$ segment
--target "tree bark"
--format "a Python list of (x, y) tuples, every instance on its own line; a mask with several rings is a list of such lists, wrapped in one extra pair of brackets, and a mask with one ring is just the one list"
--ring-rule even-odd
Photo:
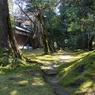
[[(44, 45), (46, 48), (47, 49), (47, 53), (50, 52), (48, 50), (50, 50), (53, 53), (53, 52), (56, 52), (56, 49), (55, 49), (53, 41), (51, 39), (46, 28), (46, 25), (44, 20), (44, 18), (43, 19), (42, 12), (41, 12), (41, 9), (39, 9), (39, 13), (37, 17), (40, 22), (42, 24), (42, 27), (43, 27), (43, 33), (44, 33), (44, 35), (46, 35), (46, 40), (45, 41), (48, 41), (44, 43), (47, 43), (47, 45)], [(46, 46), (47, 46), (47, 47)]]
[(8, 35), (7, 28), (5, 28), (7, 16), (6, 18), (6, 8), (5, 9), (4, 4), (6, 7), (5, 3), (5, 0), (1, 0), (0, 3), (0, 45), (1, 47), (5, 47), (9, 48), (10, 47), (8, 39)]
[(1, 32), (0, 39), (0, 43), (1, 47), (11, 48), (13, 52), (13, 54), (14, 56), (19, 58), (22, 59), (21, 56), (21, 54), (17, 46), (17, 42), (16, 42), (14, 34), (13, 34), (10, 21), (9, 12), (7, 0), (0, 0), (0, 34)]
[(49, 55), (50, 53), (49, 47), (47, 39), (47, 35), (43, 34), (42, 33), (42, 37), (44, 48), (44, 53)]
[(94, 38), (94, 36), (92, 36), (89, 42), (89, 51), (92, 51), (92, 42)]
[(88, 35), (87, 33), (84, 37), (85, 41), (84, 39), (84, 49), (88, 49)]

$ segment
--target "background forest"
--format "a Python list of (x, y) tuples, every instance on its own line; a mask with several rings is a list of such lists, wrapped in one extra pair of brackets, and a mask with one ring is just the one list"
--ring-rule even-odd
[[(25, 19), (30, 21), (30, 27), (32, 31), (33, 29), (33, 35), (37, 34), (35, 35), (39, 37), (31, 37), (32, 40), (38, 38), (36, 39), (40, 39), (40, 37), (44, 40), (42, 40), (44, 47), (46, 55), (47, 53), (48, 55), (49, 51), (54, 52), (55, 50), (53, 45), (55, 41), (57, 49), (63, 48), (67, 47), (72, 50), (73, 49), (85, 49), (92, 50), (92, 49), (94, 46), (94, 42), (95, 20), (95, 4), (94, 0), (56, 0), (40, 0), (36, 1), (26, 0), (19, 1), (15, 0), (15, 5), (18, 5), (18, 14), (21, 15), (20, 19), (21, 17), (24, 21)], [(35, 48), (40, 46), (41, 42), (38, 42), (38, 45), (34, 46), (34, 44), (31, 45)], [(13, 14), (13, 15), (17, 15), (17, 8), (15, 13), (14, 11)], [(37, 40), (39, 41), (41, 40)], [(46, 41), (47, 39), (47, 43)]]

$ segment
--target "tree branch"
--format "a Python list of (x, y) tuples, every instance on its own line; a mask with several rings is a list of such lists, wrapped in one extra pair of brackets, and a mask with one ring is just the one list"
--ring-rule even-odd
[(38, 27), (32, 20), (27, 14), (21, 7), (19, 4), (15, 3), (16, 4), (18, 5), (21, 10), (28, 18), (34, 25), (38, 28)]

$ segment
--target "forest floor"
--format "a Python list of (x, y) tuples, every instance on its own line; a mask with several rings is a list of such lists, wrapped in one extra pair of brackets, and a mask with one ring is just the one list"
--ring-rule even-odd
[[(23, 60), (19, 60), (21, 59), (14, 58), (10, 55), (6, 53), (3, 53), (0, 57), (0, 95), (95, 95), (95, 55), (95, 51), (91, 51), (91, 52), (80, 50), (76, 52), (77, 51), (64, 51), (60, 50), (56, 53), (55, 53), (48, 55), (44, 55), (43, 50), (41, 49), (37, 49), (35, 50), (22, 50), (23, 54), (28, 57), (27, 58), (29, 63), (28, 63)], [(5, 64), (6, 66), (3, 66), (2, 68), (2, 64)], [(8, 62), (9, 64), (10, 65), (6, 65)], [(48, 94), (47, 92), (48, 90)]]
[(21, 60), (17, 58), (12, 57), (11, 54), (9, 54), (7, 50), (5, 51), (4, 49), (4, 53), (3, 51), (1, 55), (0, 53), (0, 95), (56, 95), (52, 87), (45, 82), (43, 78), (43, 73), (41, 69), (37, 66), (35, 62), (31, 64), (26, 62), (25, 60)]
[(11, 70), (13, 69), (9, 70), (10, 69), (5, 70), (7, 69), (3, 70), (5, 69), (0, 70), (1, 71), (2, 71), (0, 75), (0, 95), (56, 95), (51, 87), (46, 83), (45, 82), (42, 76), (41, 71), (38, 67), (32, 66), (28, 66), (30, 67), (21, 68), (16, 70)]
[(65, 52), (64, 50), (64, 52), (61, 50), (57, 52), (59, 53), (54, 53), (50, 55), (44, 55), (42, 51), (43, 50), (34, 50), (30, 51), (32, 50), (26, 51), (28, 50), (23, 50), (23, 52), (27, 57), (33, 61), (39, 62), (37, 63), (39, 64), (41, 69), (44, 71), (44, 77), (46, 82), (51, 85), (54, 89), (56, 94), (59, 95), (69, 95), (69, 94), (63, 87), (58, 84), (59, 78), (58, 80), (57, 73), (57, 68), (62, 64), (65, 62), (68, 63), (66, 62), (70, 62), (70, 60), (75, 60), (73, 59), (78, 58), (74, 56), (73, 53)]
[[(44, 71), (47, 76), (45, 76), (46, 81), (52, 86), (52, 82), (54, 87), (57, 92), (55, 91), (59, 95), (66, 95), (68, 94), (63, 94), (58, 92), (60, 91), (64, 93), (64, 91), (60, 90), (59, 86), (57, 90), (55, 86), (56, 82), (58, 87), (59, 85), (65, 89), (65, 90), (69, 92), (70, 95), (95, 95), (95, 51), (85, 51), (81, 50), (75, 51), (63, 51), (61, 50), (56, 53), (54, 53), (50, 55), (44, 55), (42, 50), (36, 50), (28, 51), (26, 50), (22, 52), (27, 55), (27, 57), (33, 61), (33, 60), (38, 62), (39, 63), (43, 64), (40, 66), (43, 71), (44, 69)], [(52, 76), (54, 77), (49, 77)], [(49, 78), (49, 82), (48, 80)]]

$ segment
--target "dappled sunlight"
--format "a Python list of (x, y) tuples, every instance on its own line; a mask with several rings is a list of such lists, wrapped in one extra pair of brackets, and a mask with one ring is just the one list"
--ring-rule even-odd
[[(0, 78), (0, 95), (1, 95), (2, 92), (2, 95), (29, 95), (27, 94), (31, 95), (31, 93), (35, 95), (51, 95), (49, 94), (55, 95), (52, 89), (50, 89), (48, 85), (44, 82), (44, 78), (43, 80), (41, 73), (40, 75), (39, 67), (37, 72), (37, 67), (35, 71), (35, 67), (30, 69), (29, 68), (22, 70), (18, 70), (18, 73), (16, 70), (16, 73), (14, 72), (11, 73), (11, 72), (5, 75), (1, 75)], [(47, 90), (50, 94), (46, 93)], [(31, 70), (32, 69), (34, 70)]]
[(29, 82), (26, 80), (22, 80), (24, 81), (19, 81), (18, 84), (25, 84)]
[(5, 90), (6, 90), (9, 88), (7, 87), (2, 88)]
[[(25, 55), (33, 61), (36, 61), (43, 64), (44, 66), (41, 66), (42, 69), (50, 69), (53, 64), (53, 67), (58, 67), (60, 64), (63, 64), (64, 62), (70, 62), (71, 60), (74, 60), (76, 57), (73, 56), (72, 54), (70, 55), (71, 54), (64, 51), (61, 51), (57, 53), (54, 53), (49, 55), (39, 55), (42, 54), (43, 52), (40, 51), (33, 51), (33, 52), (32, 51), (30, 52), (28, 50), (26, 50), (24, 52)], [(41, 53), (39, 54), (39, 53)], [(28, 53), (27, 52), (28, 52)], [(44, 67), (45, 66), (45, 67)], [(47, 66), (47, 67), (46, 67)]]
[(84, 57), (87, 55), (95, 52), (95, 51), (87, 51), (89, 52), (84, 52), (79, 54), (78, 53), (76, 57), (81, 57), (79, 58)]
[[(95, 87), (95, 76), (94, 78), (95, 74), (94, 72), (95, 66), (94, 62), (95, 56), (95, 55), (93, 51), (89, 52), (87, 52), (80, 54), (76, 56), (75, 60), (71, 60), (70, 62), (65, 62), (65, 63), (60, 65), (58, 69), (58, 73), (59, 71), (58, 75), (60, 78), (59, 83), (62, 85), (70, 87), (74, 87), (79, 88), (75, 90), (77, 91), (75, 91), (74, 92), (72, 88), (72, 91), (69, 92), (72, 92), (73, 91), (73, 93), (76, 93), (78, 95), (94, 95), (95, 93), (95, 89), (94, 91)], [(72, 80), (69, 80), (70, 79)]]
[[(95, 85), (93, 81), (92, 80), (90, 81), (86, 81), (84, 84), (83, 81), (89, 79), (83, 75), (87, 74), (86, 73), (89, 68), (94, 68), (94, 61), (91, 61), (94, 60), (94, 51), (90, 51), (88, 52), (84, 51), (72, 52), (74, 53), (70, 52), (60, 51), (61, 52), (51, 54), (49, 55), (38, 55), (39, 51), (35, 52), (37, 53), (32, 52), (34, 53), (30, 52), (28, 55), (30, 59), (41, 63), (44, 64), (40, 66), (42, 70), (43, 69), (46, 73), (49, 73), (53, 68), (57, 69), (58, 73), (58, 77), (60, 78), (59, 83), (60, 84), (65, 86), (69, 86), (69, 85), (71, 86), (80, 87), (80, 89), (76, 90), (74, 88), (71, 90), (75, 93), (80, 93), (78, 94), (83, 93), (89, 91), (93, 92), (93, 89)], [(37, 85), (41, 86), (39, 85), (43, 85), (45, 84), (39, 81), (41, 80), (33, 78), (37, 81), (35, 81), (32, 83), (30, 84), (38, 86)], [(36, 57), (32, 57), (31, 55), (33, 54)], [(86, 90), (87, 88), (91, 88), (90, 90)], [(92, 67), (89, 63), (93, 64), (93, 65)], [(90, 60), (87, 58), (93, 58)], [(88, 67), (85, 66), (87, 65)], [(81, 86), (79, 85), (82, 84)], [(85, 95), (87, 94), (82, 94)], [(93, 56), (92, 54), (93, 52)], [(86, 69), (87, 67), (88, 69)], [(83, 88), (83, 92), (82, 90)], [(29, 55), (30, 54), (30, 57)]]
[(35, 57), (38, 59), (42, 61), (58, 61), (60, 59), (56, 56), (46, 55), (45, 56), (41, 56)]
[(5, 74), (5, 72), (1, 71), (0, 70), (0, 74)]
[[(82, 59), (77, 60), (77, 61), (72, 64), (70, 66), (68, 66), (62, 69), (62, 70), (60, 71), (60, 74), (63, 74), (62, 78), (64, 78), (72, 69), (79, 62), (82, 61)], [(63, 63), (69, 65), (69, 63)], [(72, 62), (72, 61), (71, 62)], [(64, 74), (63, 73), (64, 73)]]
[(83, 88), (87, 88), (92, 86), (93, 85), (94, 85), (92, 80), (87, 80), (87, 81), (83, 83), (80, 87), (80, 89)]
[(15, 77), (20, 77), (24, 74), (20, 74)]
[(75, 56), (67, 55), (62, 55), (64, 56), (60, 55), (62, 56), (57, 56), (61, 59), (69, 59), (74, 57)]
[(62, 62), (70, 62), (70, 61), (75, 59), (80, 57), (76, 57), (69, 55), (62, 55), (64, 56), (59, 56), (60, 59), (64, 61)]
[(19, 91), (15, 90), (11, 92), (10, 95), (17, 95), (17, 92)]
[(34, 57), (35, 58), (37, 56), (42, 56), (43, 55), (43, 51), (41, 50), (38, 51), (34, 50), (36, 51), (32, 50), (22, 50), (23, 54), (28, 56), (29, 57)]
[[(31, 50), (27, 50), (24, 52), (27, 52), (28, 57), (30, 60), (34, 60), (34, 62), (32, 63), (27, 63), (26, 60), (22, 60), (14, 58), (13, 56), (12, 60), (8, 60), (9, 64), (4, 67), (0, 68), (0, 95), (1, 95), (2, 92), (2, 95), (29, 95), (27, 94), (31, 95), (31, 93), (35, 95), (55, 95), (54, 91), (53, 90), (49, 85), (45, 83), (44, 78), (43, 80), (41, 69), (36, 65), (35, 61), (45, 64), (47, 66), (49, 65), (50, 66), (55, 62), (57, 61), (55, 60), (60, 60), (55, 56), (51, 56), (53, 55), (48, 56), (47, 54), (46, 57), (43, 53), (43, 51), (36, 51), (32, 52)], [(50, 69), (50, 68), (51, 67), (47, 68)], [(45, 92), (48, 91), (48, 93)], [(22, 57), (25, 58), (27, 57)], [(43, 57), (41, 58), (38, 57)]]
[(71, 70), (74, 65), (73, 63), (72, 65), (71, 65), (68, 67), (63, 69), (61, 73), (65, 73), (64, 74), (62, 78), (63, 78), (70, 72), (68, 71), (72, 71)]
[(81, 85), (75, 93), (77, 94), (78, 93), (83, 94), (84, 92), (84, 95), (90, 95), (88, 94), (93, 95), (95, 94), (95, 89), (94, 85), (95, 87), (95, 82), (91, 80), (88, 80), (86, 81), (82, 84)]
[(41, 69), (46, 70), (52, 69), (52, 67), (50, 66), (41, 66)]
[(44, 83), (43, 80), (40, 78), (34, 77), (33, 80), (34, 78), (34, 82), (30, 84), (35, 85), (45, 85), (45, 81)]
[[(72, 61), (71, 60), (77, 59), (80, 57), (75, 57), (74, 54), (70, 53), (71, 52), (67, 52), (60, 50), (62, 51), (58, 51), (58, 53), (54, 53), (49, 55), (41, 55), (43, 56), (38, 55), (39, 53), (39, 51), (34, 52), (36, 53), (32, 52), (29, 52), (27, 55), (26, 53), (29, 51), (25, 51), (27, 52), (25, 53), (27, 57), (28, 56), (31, 60), (34, 60), (43, 64), (43, 66), (41, 66), (41, 69), (45, 70), (49, 70), (53, 68), (52, 67), (56, 68), (62, 64), (70, 64), (68, 62)], [(71, 65), (63, 70), (65, 71), (63, 72), (67, 72), (64, 74), (67, 75), (67, 74), (71, 69), (74, 65), (73, 63), (72, 65)], [(36, 57), (31, 57), (34, 56)]]
[(44, 85), (44, 83), (38, 82), (34, 83), (36, 82), (30, 84), (35, 85)]

